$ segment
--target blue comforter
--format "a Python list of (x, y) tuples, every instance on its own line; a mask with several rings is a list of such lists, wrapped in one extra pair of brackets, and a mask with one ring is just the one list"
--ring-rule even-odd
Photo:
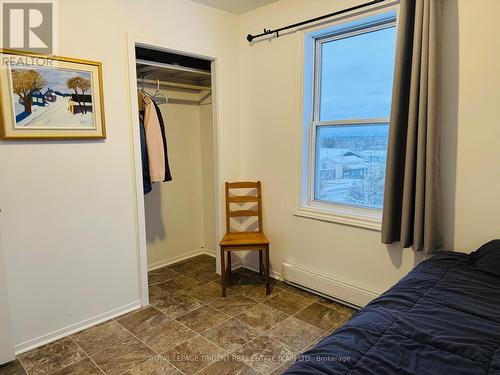
[(470, 255), (451, 252), (441, 253), (421, 263), (397, 284), (359, 312), (347, 323), (298, 359), (285, 374), (315, 374), (384, 375), (388, 374), (479, 375), (483, 374), (500, 375), (500, 240), (494, 240)]

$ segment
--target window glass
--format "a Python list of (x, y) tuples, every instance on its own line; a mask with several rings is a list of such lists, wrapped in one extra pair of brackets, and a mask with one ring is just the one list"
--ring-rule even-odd
[(394, 68), (395, 36), (395, 26), (383, 29), (331, 40), (320, 43), (321, 47), (319, 121), (353, 119), (362, 119), (385, 118), (389, 117), (391, 104), (392, 85)]
[(383, 203), (388, 134), (389, 124), (377, 124), (322, 126), (317, 127), (316, 139), (315, 172), (315, 200), (338, 204), (362, 206), (378, 209), (382, 209)]

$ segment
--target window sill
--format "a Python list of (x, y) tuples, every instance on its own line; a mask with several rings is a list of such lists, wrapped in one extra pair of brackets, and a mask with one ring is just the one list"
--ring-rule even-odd
[(346, 207), (338, 208), (339, 207), (331, 208), (317, 207), (310, 205), (312, 206), (303, 206), (296, 210), (294, 216), (341, 224), (377, 231), (381, 231), (382, 213), (383, 212), (372, 210), (359, 209)]

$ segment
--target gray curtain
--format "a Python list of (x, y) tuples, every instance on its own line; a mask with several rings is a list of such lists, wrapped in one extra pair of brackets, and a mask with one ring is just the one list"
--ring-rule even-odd
[(390, 126), (382, 228), (382, 242), (387, 244), (399, 241), (403, 247), (409, 247), (429, 253), (440, 251), (442, 247), (440, 196), (440, 150), (437, 83), (438, 79), (438, 33), (439, 7), (441, 0), (401, 0), (400, 5), (399, 26), (397, 38), (396, 58)]

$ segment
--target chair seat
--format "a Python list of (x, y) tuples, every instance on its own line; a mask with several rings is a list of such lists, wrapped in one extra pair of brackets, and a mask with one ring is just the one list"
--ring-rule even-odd
[(266, 236), (260, 232), (229, 232), (231, 233), (226, 233), (220, 242), (220, 246), (227, 246), (241, 247), (248, 246), (269, 245), (270, 243)]

